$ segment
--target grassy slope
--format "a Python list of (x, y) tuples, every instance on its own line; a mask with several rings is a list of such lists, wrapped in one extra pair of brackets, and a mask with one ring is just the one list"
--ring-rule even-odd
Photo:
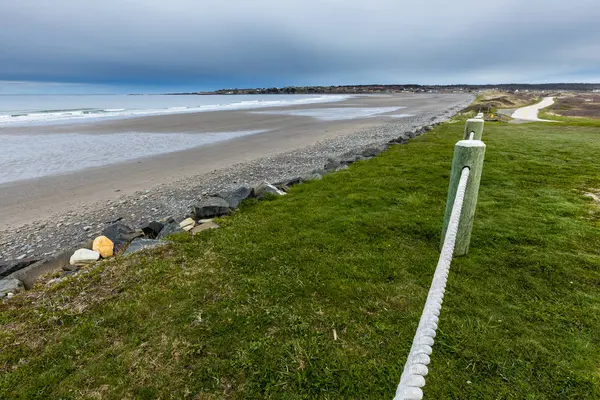
[[(243, 211), (222, 221), (223, 228), (194, 237), (180, 236), (170, 248), (125, 259), (110, 261), (72, 281), (17, 297), (0, 307), (0, 398), (342, 398), (347, 399), (392, 398), (412, 339), (436, 262), (453, 145), (462, 133), (462, 124), (450, 124), (368, 161), (354, 164), (350, 169), (295, 188), (288, 196), (245, 206)], [(600, 188), (600, 134), (597, 128), (545, 124), (503, 125), (487, 124), (484, 138), (488, 147), (470, 255), (454, 261), (425, 392), (427, 399), (509, 399), (600, 398), (600, 211), (582, 192), (586, 188)]]

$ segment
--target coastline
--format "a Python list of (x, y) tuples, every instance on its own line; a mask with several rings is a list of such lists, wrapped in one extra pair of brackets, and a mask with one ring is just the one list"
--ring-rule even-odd
[[(349, 151), (382, 144), (405, 132), (445, 120), (471, 102), (471, 96), (421, 96), (412, 97), (384, 96), (373, 102), (422, 101), (417, 115), (399, 119), (381, 116), (343, 121), (319, 122), (303, 117), (280, 115), (263, 115), (240, 111), (226, 111), (202, 113), (204, 128), (213, 130), (219, 124), (225, 132), (236, 125), (260, 124), (271, 128), (267, 132), (191, 149), (68, 174), (12, 184), (0, 185), (0, 222), (0, 260), (47, 255), (93, 236), (110, 222), (122, 217), (122, 222), (134, 227), (151, 220), (188, 213), (190, 204), (211, 193), (267, 180), (272, 182), (304, 174), (324, 165), (328, 158), (338, 157)], [(99, 123), (91, 127), (99, 133), (114, 130), (117, 123), (124, 129), (131, 125), (152, 127), (156, 131), (167, 129), (189, 129), (189, 124), (197, 123), (199, 115), (185, 113), (185, 118), (178, 116), (157, 116)], [(353, 105), (357, 98), (345, 102), (345, 106)], [(313, 103), (303, 108), (316, 108)], [(323, 109), (332, 104), (319, 104)]]

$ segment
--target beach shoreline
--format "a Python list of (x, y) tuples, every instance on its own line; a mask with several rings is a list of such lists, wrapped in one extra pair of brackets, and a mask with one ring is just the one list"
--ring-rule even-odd
[(272, 182), (301, 175), (323, 166), (328, 158), (338, 157), (349, 151), (382, 144), (407, 131), (446, 120), (472, 101), (470, 95), (413, 95), (409, 96), (382, 96), (350, 99), (343, 102), (305, 105), (280, 109), (299, 109), (337, 107), (374, 107), (384, 105), (402, 107), (407, 104), (405, 112), (415, 116), (399, 118), (384, 115), (346, 120), (323, 121), (301, 116), (254, 113), (255, 110), (206, 112), (195, 114), (156, 116), (98, 123), (89, 128), (100, 134), (117, 130), (169, 131), (188, 132), (192, 126), (197, 131), (231, 131), (240, 128), (261, 129), (265, 132), (186, 150), (55, 176), (0, 185), (0, 260), (48, 255), (62, 248), (92, 237), (109, 223), (117, 219), (136, 228), (148, 221), (187, 213), (191, 204), (207, 194), (268, 180)]

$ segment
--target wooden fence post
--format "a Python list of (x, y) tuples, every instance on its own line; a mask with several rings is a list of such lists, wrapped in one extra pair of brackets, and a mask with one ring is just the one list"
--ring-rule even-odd
[(486, 146), (481, 140), (461, 140), (455, 146), (445, 216), (441, 243), (443, 244), (455, 198), (458, 185), (463, 168), (467, 167), (470, 168), (470, 174), (466, 188), (465, 197), (458, 229), (454, 254), (456, 256), (466, 255), (468, 253), (479, 188)]
[[(467, 119), (465, 127), (464, 135), (463, 140), (482, 140), (482, 137), (484, 125), (484, 119), (474, 118), (476, 119)], [(473, 132), (473, 138), (470, 137), (471, 132)]]

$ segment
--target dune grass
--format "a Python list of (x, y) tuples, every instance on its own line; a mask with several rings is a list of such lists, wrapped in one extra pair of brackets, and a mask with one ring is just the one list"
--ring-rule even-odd
[[(398, 145), (371, 160), (356, 163), (346, 170), (294, 188), (288, 196), (246, 203), (238, 213), (219, 222), (223, 227), (194, 236), (179, 235), (168, 248), (101, 263), (67, 282), (30, 291), (0, 305), (0, 398), (43, 399), (95, 398), (100, 399), (183, 399), (259, 398), (392, 399), (419, 318), (436, 262), (454, 142), (462, 137), (463, 124), (445, 124), (405, 145)], [(484, 134), (487, 150), (470, 254), (453, 261), (425, 394), (430, 399), (600, 399), (600, 207), (583, 193), (600, 189), (600, 132), (597, 128), (554, 124), (487, 124)]]

